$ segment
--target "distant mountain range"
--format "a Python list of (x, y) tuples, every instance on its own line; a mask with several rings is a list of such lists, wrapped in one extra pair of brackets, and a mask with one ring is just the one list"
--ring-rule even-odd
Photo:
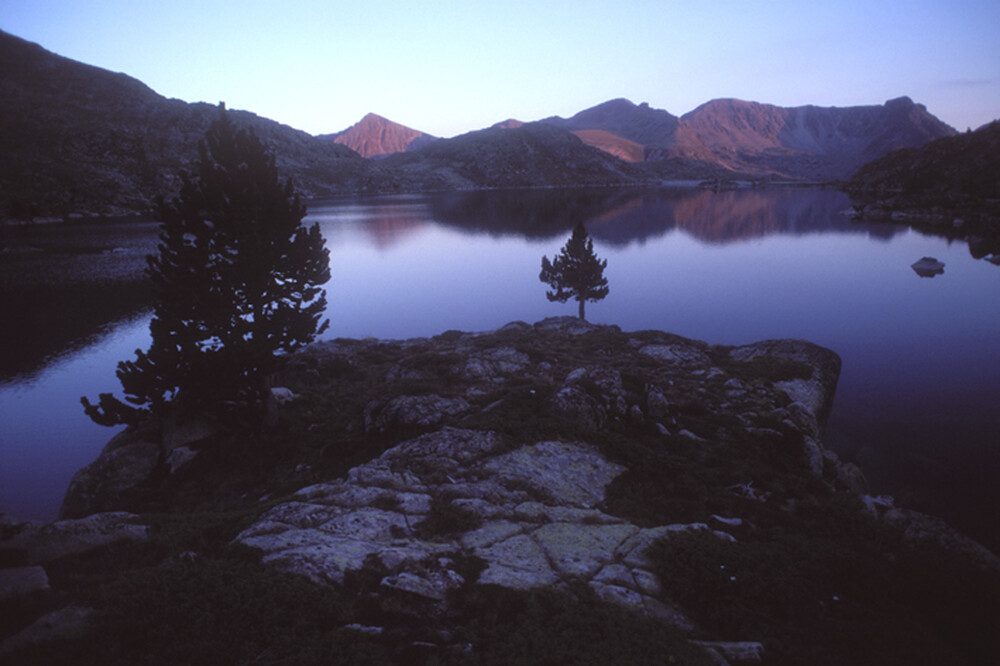
[[(541, 121), (571, 130), (587, 142), (602, 148), (607, 137), (585, 133), (599, 129), (643, 147), (644, 162), (653, 163), (680, 160), (718, 165), (734, 173), (759, 177), (817, 180), (839, 180), (849, 177), (858, 167), (893, 150), (919, 146), (933, 139), (954, 135), (956, 131), (905, 96), (886, 102), (883, 106), (831, 107), (806, 106), (789, 108), (732, 99), (719, 99), (708, 102), (679, 118), (665, 111), (621, 99), (610, 101), (579, 113), (568, 119), (553, 117)], [(621, 148), (605, 148), (613, 153)]]
[[(552, 117), (528, 124), (511, 118), (489, 128), (442, 140), (371, 113), (344, 131), (314, 136), (245, 111), (231, 111), (237, 122), (254, 130), (275, 154), (282, 173), (292, 178), (303, 197), (318, 197), (358, 193), (577, 185), (654, 184), (670, 179), (753, 179), (825, 181), (846, 179), (860, 166), (895, 149), (920, 146), (933, 139), (955, 135), (956, 131), (904, 96), (879, 106), (841, 108), (801, 107), (787, 108), (736, 100), (713, 100), (680, 117), (623, 99), (609, 101), (567, 118)], [(24, 40), (0, 31), (0, 217), (24, 218), (85, 212), (109, 214), (147, 209), (156, 196), (176, 193), (180, 172), (195, 161), (198, 142), (217, 113), (215, 106), (164, 98), (136, 79), (66, 59)]]

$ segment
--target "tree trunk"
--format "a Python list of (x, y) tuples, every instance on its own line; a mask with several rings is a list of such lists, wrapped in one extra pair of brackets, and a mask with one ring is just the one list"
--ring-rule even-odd
[(583, 298), (579, 298), (579, 318), (585, 321), (585, 301)]

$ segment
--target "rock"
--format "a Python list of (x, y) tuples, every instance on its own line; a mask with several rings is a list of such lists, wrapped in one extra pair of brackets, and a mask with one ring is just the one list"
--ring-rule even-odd
[(673, 416), (670, 404), (663, 391), (660, 387), (654, 384), (646, 384), (645, 388), (646, 396), (646, 408), (647, 412), (651, 418), (658, 422), (675, 424), (676, 422)]
[(803, 437), (803, 450), (809, 465), (811, 471), (818, 476), (822, 476), (824, 468), (824, 451), (819, 442), (811, 437)]
[(456, 398), (450, 399), (435, 395), (412, 396), (404, 395), (392, 399), (382, 408), (374, 421), (374, 427), (383, 433), (393, 427), (406, 426), (432, 426), (440, 423), (449, 416), (462, 413), (470, 409), (469, 403), (462, 398)]
[(163, 432), (163, 450), (167, 455), (175, 449), (183, 447), (190, 448), (194, 445), (202, 443), (219, 433), (219, 426), (212, 421), (202, 417), (183, 417), (174, 415), (164, 419)]
[(77, 606), (70, 606), (50, 613), (40, 618), (23, 630), (5, 640), (0, 646), (0, 655), (9, 653), (30, 645), (60, 639), (72, 638), (84, 634), (88, 618), (93, 613), (93, 609)]
[(176, 448), (171, 451), (167, 457), (166, 463), (169, 468), (169, 473), (174, 474), (181, 468), (185, 466), (194, 460), (198, 452), (191, 449), (185, 446)]
[(932, 277), (944, 273), (944, 268), (945, 264), (932, 257), (922, 257), (921, 259), (911, 264), (911, 268), (921, 277)]
[(761, 663), (763, 659), (763, 646), (760, 642), (750, 641), (729, 642), (717, 641), (692, 641), (693, 644), (698, 645), (717, 654), (728, 663)]
[(581, 386), (565, 386), (553, 395), (549, 404), (550, 409), (555, 413), (566, 418), (577, 422), (592, 429), (600, 429), (606, 424), (608, 416), (607, 411), (597, 400), (586, 392)]
[(78, 471), (71, 480), (59, 512), (59, 518), (78, 518), (102, 511), (111, 511), (119, 508), (122, 499), (131, 491), (146, 483), (160, 462), (161, 456), (161, 447), (149, 438), (149, 434), (137, 429), (129, 428), (112, 439), (95, 461)]
[(383, 578), (380, 583), (381, 587), (435, 601), (444, 601), (448, 592), (459, 587), (465, 581), (460, 575), (453, 571), (445, 569), (440, 571), (427, 572), (422, 575), (406, 572)]
[[(916, 543), (933, 543), (981, 568), (1000, 574), (1000, 559), (988, 549), (972, 539), (962, 534), (950, 526), (941, 519), (914, 511), (898, 508), (887, 508), (881, 515), (882, 521), (902, 531), (905, 540)], [(883, 508), (877, 502), (879, 498), (875, 498), (875, 509)]]
[(463, 370), (466, 377), (476, 379), (482, 379), (492, 382), (503, 381), (505, 375), (515, 374), (522, 370), (531, 362), (527, 355), (510, 347), (501, 347), (483, 351), (470, 355)]
[(709, 356), (697, 346), (689, 344), (674, 343), (672, 344), (647, 344), (639, 349), (640, 354), (668, 363), (701, 366), (710, 364)]
[(568, 374), (564, 382), (564, 386), (570, 386), (574, 385), (582, 387), (591, 386), (597, 393), (597, 399), (609, 415), (624, 416), (628, 410), (621, 374), (616, 370), (608, 368), (579, 368)]
[[(593, 581), (599, 593), (644, 613), (674, 617), (648, 596), (659, 588), (659, 580), (646, 568), (645, 549), (657, 538), (707, 526), (703, 524), (675, 525), (645, 530), (598, 510), (606, 486), (625, 469), (606, 460), (594, 446), (571, 442), (540, 442), (507, 451), (496, 434), (448, 428), (401, 443), (374, 460), (351, 470), (345, 480), (311, 486), (298, 492), (293, 500), (274, 507), (237, 538), (240, 543), (263, 550), (263, 561), (321, 582), (341, 582), (347, 572), (361, 567), (369, 556), (376, 555), (392, 572), (383, 579), (383, 587), (438, 602), (463, 581), (461, 574), (448, 568), (450, 560), (438, 560), (429, 568), (427, 563), (441, 554), (460, 550), (485, 562), (478, 582), (522, 589), (556, 585), (571, 579)], [(413, 528), (436, 510), (433, 498), (446, 492), (447, 503), (481, 519), (470, 528), (440, 535), (430, 542)], [(406, 512), (406, 506), (428, 512), (415, 521)]]
[(271, 389), (271, 395), (275, 402), (280, 405), (288, 403), (299, 398), (299, 396), (286, 387), (275, 387)]
[(519, 534), (476, 551), (476, 555), (486, 560), (488, 564), (486, 569), (480, 575), (479, 582), (483, 584), (494, 584), (514, 589), (529, 589), (554, 585), (559, 581), (559, 577), (550, 564), (543, 549), (527, 534)]
[(833, 467), (837, 481), (849, 490), (859, 495), (863, 495), (869, 492), (869, 486), (867, 480), (858, 466), (852, 463), (842, 462), (836, 454), (832, 451), (824, 449), (823, 453), (826, 463)]
[(725, 525), (733, 527), (737, 527), (742, 525), (743, 523), (742, 519), (735, 517), (730, 518), (712, 514), (711, 518)]
[(799, 402), (806, 410), (812, 414), (821, 432), (825, 424), (832, 406), (841, 367), (841, 359), (835, 352), (803, 340), (768, 340), (730, 349), (730, 357), (738, 361), (749, 361), (760, 356), (775, 356), (800, 363), (812, 369), (812, 376), (808, 379), (797, 379), (773, 382), (775, 387), (786, 392), (793, 402)]
[(80, 553), (123, 540), (144, 541), (149, 537), (149, 527), (129, 522), (137, 516), (129, 513), (115, 512), (95, 514), (82, 519), (56, 521), (49, 524), (27, 523), (20, 525), (12, 536), (0, 542), (0, 549), (18, 551), (23, 553), (27, 562), (33, 564), (48, 562), (67, 555)]
[(0, 569), (0, 602), (28, 595), (34, 592), (49, 590), (49, 583), (47, 575), (43, 567), (39, 566), (27, 566), (4, 569)]
[(544, 319), (534, 325), (534, 329), (538, 331), (549, 331), (561, 333), (573, 336), (579, 335), (607, 328), (613, 330), (620, 330), (617, 326), (605, 327), (591, 323), (577, 317), (562, 316), (560, 317), (552, 317)]
[(886, 495), (874, 496), (863, 494), (861, 499), (869, 513), (876, 518), (880, 518), (883, 513), (888, 510), (894, 508), (894, 497)]
[(531, 534), (545, 553), (548, 560), (561, 578), (576, 578), (591, 579), (605, 565), (611, 562), (615, 553), (624, 540), (638, 532), (639, 528), (629, 524), (591, 525), (575, 523), (550, 523), (540, 527)]
[(604, 487), (625, 470), (623, 466), (609, 462), (592, 446), (577, 443), (544, 442), (524, 447), (489, 460), (479, 467), (482, 471), (496, 475), (499, 479), (516, 480), (545, 489), (549, 502), (559, 505), (592, 508), (604, 499)]

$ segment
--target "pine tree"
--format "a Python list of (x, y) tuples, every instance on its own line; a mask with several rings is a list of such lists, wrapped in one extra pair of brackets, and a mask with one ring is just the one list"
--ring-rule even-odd
[(579, 303), (579, 317), (585, 320), (585, 301), (599, 301), (609, 294), (608, 282), (603, 273), (608, 260), (599, 260), (593, 250), (593, 241), (589, 238), (583, 223), (579, 223), (574, 229), (570, 238), (550, 264), (547, 256), (543, 256), (540, 280), (548, 284), (552, 289), (545, 294), (550, 301), (566, 302), (569, 298), (575, 298)]
[(267, 377), (274, 371), (278, 354), (287, 353), (313, 340), (329, 323), (318, 324), (327, 303), (322, 285), (330, 278), (328, 253), (317, 224), (308, 229), (301, 223), (306, 211), (289, 180), (281, 182), (274, 158), (252, 132), (237, 128), (221, 104), (219, 115), (200, 144), (197, 177), (184, 176), (179, 197), (161, 207), (162, 222), (158, 254), (147, 257), (147, 273), (152, 283), (154, 313), (150, 325), (152, 343), (148, 353), (136, 349), (136, 360), (119, 362), (117, 373), (130, 407), (108, 394), (101, 394), (98, 406), (81, 399), (89, 416), (100, 424), (136, 422), (150, 412), (161, 416), (170, 404), (195, 411), (216, 410), (225, 405), (257, 405), (265, 396)]

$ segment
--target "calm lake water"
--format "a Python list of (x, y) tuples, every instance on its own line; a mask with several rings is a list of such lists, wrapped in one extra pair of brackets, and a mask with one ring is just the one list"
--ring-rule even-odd
[[(551, 315), (575, 315), (576, 305), (548, 303), (538, 277), (541, 256), (557, 254), (576, 222), (585, 221), (599, 255), (608, 260), (609, 297), (587, 307), (588, 320), (629, 330), (660, 329), (710, 342), (736, 345), (769, 338), (802, 337), (839, 352), (843, 368), (826, 443), (863, 468), (875, 493), (893, 494), (899, 503), (938, 515), (1000, 551), (1000, 267), (972, 256), (966, 243), (922, 234), (900, 226), (855, 224), (842, 214), (850, 205), (845, 194), (828, 190), (708, 191), (675, 189), (651, 192), (598, 190), (490, 192), (335, 201), (311, 204), (308, 219), (319, 223), (330, 248), (333, 277), (327, 288), (331, 326), (324, 337), (402, 338), (434, 335), (450, 329), (491, 330), (513, 320), (533, 322)], [(21, 249), (1, 256), (4, 355), (0, 357), (0, 510), (28, 518), (52, 520), (73, 472), (94, 458), (114, 431), (93, 425), (82, 413), (79, 396), (119, 390), (114, 364), (149, 344), (141, 274), (143, 255), (155, 247), (156, 225), (115, 224), (26, 230), (8, 243)], [(909, 266), (925, 255), (945, 262), (944, 274), (921, 278)]]

